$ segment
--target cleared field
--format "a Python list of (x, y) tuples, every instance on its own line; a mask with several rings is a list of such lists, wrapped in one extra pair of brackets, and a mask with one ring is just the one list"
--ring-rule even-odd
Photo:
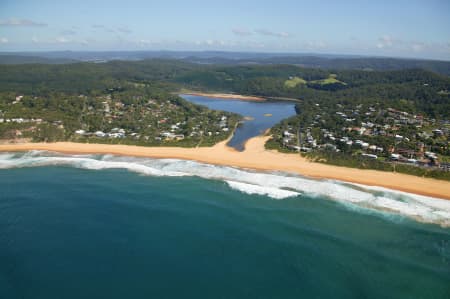
[(330, 74), (328, 78), (318, 80), (310, 81), (308, 82), (315, 84), (327, 85), (328, 84), (338, 84), (347, 85), (346, 83), (341, 81), (337, 79), (337, 75), (335, 74)]
[(290, 79), (285, 81), (284, 85), (288, 88), (295, 88), (297, 85), (302, 84), (302, 85), (307, 83), (307, 81), (299, 77), (294, 77)]
[(330, 74), (327, 78), (316, 80), (308, 81), (300, 77), (294, 76), (296, 77), (292, 77), (284, 82), (285, 87), (288, 88), (294, 88), (298, 86), (299, 85), (305, 85), (309, 83), (314, 84), (326, 85), (331, 84), (338, 84), (347, 85), (346, 83), (337, 79), (337, 75), (335, 74)]

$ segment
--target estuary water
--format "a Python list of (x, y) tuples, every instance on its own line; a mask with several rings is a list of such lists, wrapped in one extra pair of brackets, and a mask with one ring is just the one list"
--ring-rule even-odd
[(244, 150), (245, 142), (251, 138), (260, 135), (273, 126), (282, 120), (291, 116), (295, 115), (295, 102), (283, 101), (266, 101), (262, 102), (250, 101), (245, 101), (234, 99), (223, 99), (208, 97), (189, 95), (179, 95), (184, 98), (184, 99), (196, 104), (202, 105), (214, 110), (219, 110), (237, 113), (245, 117), (249, 117), (238, 127), (228, 145), (240, 151)]
[(0, 298), (223, 298), (450, 298), (450, 202), (381, 189), (346, 184), (333, 181), (319, 181), (283, 173), (263, 173), (186, 161), (167, 159), (162, 160), (98, 155), (65, 155), (36, 151), (25, 153), (0, 153)]

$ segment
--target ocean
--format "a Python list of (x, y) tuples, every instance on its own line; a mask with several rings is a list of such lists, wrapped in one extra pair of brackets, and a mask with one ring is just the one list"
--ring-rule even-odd
[(101, 155), (65, 155), (47, 152), (34, 151), (25, 153), (0, 153), (0, 298), (292, 298), (450, 298), (450, 202), (378, 188), (372, 188), (326, 180), (314, 180), (285, 173), (268, 173), (169, 159), (162, 160)]

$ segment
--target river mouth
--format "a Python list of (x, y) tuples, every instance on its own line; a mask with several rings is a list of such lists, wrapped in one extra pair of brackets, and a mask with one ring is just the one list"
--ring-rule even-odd
[(232, 137), (227, 144), (238, 151), (243, 151), (245, 148), (245, 143), (251, 138), (261, 135), (266, 131), (282, 120), (295, 115), (295, 103), (287, 101), (245, 101), (238, 99), (226, 99), (211, 97), (191, 95), (181, 94), (182, 98), (192, 103), (205, 106), (211, 109), (236, 113), (242, 115), (243, 119), (236, 129)]

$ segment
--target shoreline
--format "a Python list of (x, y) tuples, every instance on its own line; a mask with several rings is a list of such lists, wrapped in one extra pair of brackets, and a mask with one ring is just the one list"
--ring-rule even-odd
[(181, 93), (187, 95), (191, 95), (203, 97), (217, 98), (220, 99), (231, 99), (247, 101), (266, 101), (266, 99), (261, 97), (253, 96), (248, 96), (236, 94), (218, 93), (212, 93), (192, 92), (188, 92), (184, 93)]
[(293, 173), (316, 179), (328, 179), (371, 186), (376, 186), (421, 195), (450, 200), (450, 182), (397, 173), (343, 167), (311, 162), (299, 155), (282, 153), (272, 150), (265, 150), (264, 145), (269, 136), (259, 136), (248, 140), (243, 152), (236, 151), (226, 145), (228, 140), (223, 141), (211, 147), (188, 148), (172, 147), (148, 147), (128, 145), (113, 145), (67, 142), (45, 143), (28, 143), (0, 144), (0, 152), (11, 152), (37, 150), (41, 150), (73, 154), (109, 154), (123, 156), (129, 156), (153, 158), (166, 158), (196, 161), (209, 164), (242, 168), (264, 171), (281, 171)]

